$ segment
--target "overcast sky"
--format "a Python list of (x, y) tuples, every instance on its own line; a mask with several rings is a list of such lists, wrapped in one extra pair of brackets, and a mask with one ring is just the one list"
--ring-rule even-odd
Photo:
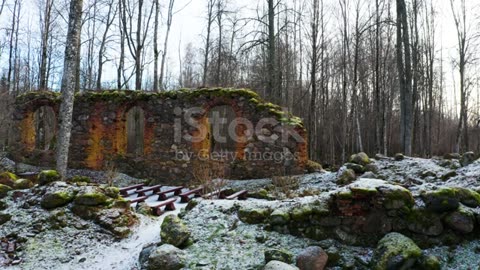
[[(206, 4), (207, 0), (176, 0), (174, 9), (176, 13), (174, 17), (169, 42), (168, 64), (167, 69), (174, 74), (178, 74), (179, 66), (179, 52), (183, 54), (186, 44), (191, 43), (198, 47), (203, 47), (204, 41), (202, 37), (206, 30)], [(452, 59), (457, 58), (456, 49), (456, 34), (450, 4), (450, 0), (426, 0), (429, 1), (434, 1), (436, 11), (438, 15), (436, 19), (437, 47), (440, 48), (440, 42), (443, 47), (444, 68), (447, 81), (446, 90), (453, 99), (453, 86)], [(34, 32), (38, 27), (38, 0), (22, 0), (23, 4), (23, 9), (22, 24), (26, 25), (31, 24)], [(229, 6), (228, 10), (236, 10), (242, 7), (242, 16), (248, 16), (258, 5), (263, 6), (267, 0), (244, 0), (240, 1), (230, 0)], [(330, 21), (334, 22), (338, 12), (338, 0), (325, 0), (327, 12)], [(0, 42), (5, 39), (5, 27), (9, 25), (8, 21), (11, 15), (11, 11), (7, 7), (4, 11), (0, 20)], [(105, 79), (115, 79), (115, 67), (112, 63), (105, 66)], [(0, 67), (3, 69), (7, 68), (5, 48), (0, 61)], [(468, 7), (468, 11), (473, 10), (473, 6), (478, 4), (478, 0), (466, 0)], [(162, 26), (159, 40), (159, 44), (163, 43), (163, 34), (166, 28)], [(330, 27), (333, 34), (337, 34), (338, 29), (333, 24)], [(168, 4), (168, 0), (159, 0), (164, 6)], [(152, 66), (150, 66), (146, 73), (151, 73)], [(7, 0), (7, 3), (13, 4), (13, 0)], [(153, 36), (153, 31), (150, 31), (149, 35)], [(436, 55), (440, 58), (440, 50)], [(162, 17), (165, 19), (166, 15), (164, 12)], [(22, 34), (21, 38), (25, 38), (25, 34)], [(288, 0), (291, 4), (294, 0)], [(370, 0), (366, 0), (365, 3), (369, 3)], [(357, 0), (350, 0), (353, 3)], [(393, 13), (395, 6), (393, 3)], [(161, 10), (165, 12), (165, 7)], [(480, 14), (476, 14), (477, 18)]]

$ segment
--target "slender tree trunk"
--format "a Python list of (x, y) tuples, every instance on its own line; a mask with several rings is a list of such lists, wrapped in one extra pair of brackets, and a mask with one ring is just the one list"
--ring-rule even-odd
[(43, 25), (42, 33), (41, 50), (40, 62), (39, 79), (39, 90), (47, 90), (48, 87), (47, 82), (47, 68), (48, 48), (50, 32), (51, 20), (52, 0), (46, 0), (45, 7)]
[(154, 64), (153, 85), (153, 91), (157, 92), (159, 90), (158, 83), (158, 60), (159, 56), (158, 43), (158, 35), (159, 15), (159, 11), (160, 9), (158, 0), (155, 0), (155, 8), (154, 29), (153, 45), (154, 57)]
[(277, 70), (276, 63), (276, 54), (275, 31), (275, 13), (274, 0), (268, 0), (268, 50), (267, 71), (268, 75), (267, 88), (265, 92), (266, 98), (269, 99), (274, 100), (275, 92), (279, 89), (275, 89), (277, 86), (276, 77)]
[(70, 142), (72, 122), (72, 118), (74, 99), (76, 75), (77, 63), (78, 50), (80, 41), (82, 21), (82, 12), (83, 0), (71, 0), (70, 5), (68, 28), (66, 43), (64, 65), (64, 70), (62, 78), (61, 88), (62, 92), (61, 97), (61, 102), (59, 114), (59, 126), (57, 152), (57, 170), (62, 177), (65, 178), (67, 172)]
[(215, 3), (216, 0), (208, 0), (207, 9), (208, 16), (207, 19), (207, 32), (205, 48), (203, 66), (203, 75), (202, 82), (203, 86), (207, 86), (208, 67), (210, 48), (211, 29), (213, 21), (214, 21), (214, 16), (213, 11)]
[(173, 11), (175, 0), (170, 0), (169, 3), (168, 13), (167, 18), (167, 27), (163, 47), (161, 63), (160, 76), (159, 82), (161, 90), (165, 90), (165, 85), (164, 81), (165, 75), (165, 67), (167, 55), (168, 44), (169, 36), (173, 18)]

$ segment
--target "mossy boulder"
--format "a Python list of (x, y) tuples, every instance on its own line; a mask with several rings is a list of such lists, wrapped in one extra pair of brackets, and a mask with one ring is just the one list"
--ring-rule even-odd
[(135, 211), (140, 214), (148, 216), (153, 215), (153, 211), (151, 207), (150, 207), (144, 202), (140, 202), (136, 204)]
[(397, 153), (396, 155), (395, 153), (394, 160), (397, 161), (401, 161), (405, 159), (405, 156), (401, 153)]
[(337, 178), (336, 183), (340, 185), (346, 185), (352, 183), (354, 180), (355, 182), (356, 176), (355, 171), (352, 170), (345, 167), (342, 167), (337, 173)]
[(366, 170), (364, 166), (354, 163), (347, 163), (343, 165), (348, 169), (350, 169), (354, 171), (355, 173), (360, 174), (364, 173)]
[(267, 220), (271, 212), (271, 210), (267, 208), (247, 208), (243, 207), (239, 209), (237, 214), (240, 220), (245, 223), (252, 224), (256, 224), (265, 223)]
[(0, 225), (2, 225), (11, 220), (12, 216), (10, 214), (4, 213), (0, 213)]
[(308, 173), (310, 173), (319, 172), (323, 170), (322, 165), (314, 161), (310, 160), (308, 160), (305, 165), (305, 168)]
[(0, 184), (0, 199), (1, 199), (7, 196), (9, 191), (13, 190), (12, 189), (12, 188), (6, 185)]
[(303, 206), (294, 207), (291, 211), (290, 215), (292, 220), (297, 222), (308, 221), (313, 212), (313, 210), (311, 206), (309, 205), (301, 205)]
[(461, 203), (469, 207), (471, 207), (475, 208), (480, 206), (480, 194), (477, 192), (473, 190), (465, 188), (453, 188), (455, 189), (457, 198), (459, 199)]
[(441, 268), (440, 260), (435, 256), (431, 255), (427, 255), (429, 256), (423, 256), (420, 261), (419, 266), (420, 264), (421, 269), (426, 270), (440, 270)]
[(411, 269), (422, 256), (422, 251), (411, 239), (399, 233), (392, 232), (386, 235), (379, 241), (372, 259), (372, 267), (376, 270), (399, 269)]
[(86, 186), (78, 193), (76, 198), (75, 199), (75, 204), (81, 205), (92, 206), (97, 206), (106, 204), (108, 197), (103, 193), (101, 189), (96, 187), (90, 186)]
[(56, 181), (60, 181), (61, 180), (61, 176), (60, 175), (57, 171), (53, 170), (43, 170), (45, 171), (41, 171), (38, 175), (38, 184), (41, 185), (45, 185)]
[(273, 260), (278, 261), (280, 261), (286, 263), (293, 263), (294, 255), (290, 252), (286, 250), (280, 249), (268, 249), (264, 251), (265, 263), (267, 263)]
[(73, 201), (75, 195), (72, 191), (66, 190), (60, 190), (62, 191), (57, 191), (52, 193), (48, 193), (44, 195), (41, 201), (41, 206), (46, 209), (51, 209), (64, 206), (68, 204)]
[(360, 153), (352, 155), (349, 160), (352, 164), (353, 163), (363, 166), (367, 166), (366, 165), (371, 163), (370, 159), (366, 153), (362, 152), (360, 152)]
[(93, 218), (99, 225), (113, 233), (116, 236), (120, 238), (124, 238), (128, 236), (131, 232), (129, 227), (133, 225), (136, 221), (136, 216), (133, 215), (129, 209), (113, 208), (99, 208), (93, 212), (94, 216)]
[(89, 177), (85, 176), (73, 176), (72, 178), (68, 179), (68, 182), (73, 183), (91, 183), (91, 179)]
[(7, 171), (5, 172), (0, 173), (0, 184), (2, 184), (10, 187), (13, 188), (16, 180), (18, 180), (18, 177), (14, 174), (10, 172)]
[(170, 244), (176, 247), (182, 247), (188, 244), (191, 233), (189, 229), (181, 219), (175, 215), (171, 214), (171, 215), (166, 216), (161, 226), (161, 231), (160, 235), (161, 237), (162, 243)]
[(33, 184), (30, 180), (26, 179), (19, 179), (15, 181), (14, 185), (14, 189), (27, 189), (32, 187), (33, 185)]
[(446, 181), (453, 177), (457, 176), (457, 172), (453, 170), (449, 171), (445, 173), (440, 177), (442, 181)]
[(287, 225), (290, 220), (290, 215), (288, 210), (286, 209), (276, 209), (270, 214), (269, 219), (269, 224), (274, 225)]
[(416, 233), (431, 236), (437, 236), (442, 233), (444, 228), (440, 216), (435, 213), (429, 211), (425, 209), (419, 208), (415, 208), (410, 211), (406, 216), (407, 226), (410, 231)]
[(447, 214), (444, 219), (446, 225), (450, 228), (456, 231), (464, 234), (469, 233), (473, 231), (475, 226), (475, 216), (474, 212), (470, 209), (465, 207), (460, 207), (459, 209), (453, 212)]
[(187, 257), (185, 251), (181, 250), (174, 246), (169, 244), (164, 244), (159, 247), (154, 249), (150, 254), (148, 258), (147, 270), (178, 270), (183, 269), (186, 265), (186, 261)]
[(120, 196), (119, 195), (120, 192), (119, 188), (115, 187), (106, 187), (104, 190), (105, 195), (106, 195), (111, 198), (116, 199)]
[(454, 211), (459, 207), (459, 200), (457, 196), (457, 189), (447, 187), (443, 187), (437, 190), (423, 192), (421, 195), (422, 200), (425, 202), (427, 209), (438, 213)]

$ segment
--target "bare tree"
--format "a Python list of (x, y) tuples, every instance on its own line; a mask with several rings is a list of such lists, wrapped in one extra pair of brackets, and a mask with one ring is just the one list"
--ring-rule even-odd
[(62, 89), (61, 102), (59, 114), (59, 126), (57, 152), (57, 170), (64, 179), (67, 173), (69, 150), (71, 133), (73, 108), (76, 79), (75, 80), (77, 65), (77, 57), (79, 53), (78, 49), (81, 35), (82, 19), (82, 14), (83, 0), (71, 0), (70, 5), (67, 36), (66, 38), (64, 68), (61, 87)]
[(208, 67), (210, 50), (211, 42), (211, 38), (212, 26), (215, 20), (215, 15), (214, 10), (216, 3), (217, 0), (208, 0), (207, 5), (207, 31), (206, 36), (204, 53), (203, 70), (202, 84), (205, 86), (207, 85), (207, 79)]
[(118, 5), (114, 5), (115, 1), (112, 0), (107, 3), (108, 7), (107, 15), (106, 15), (104, 23), (105, 23), (105, 28), (102, 36), (98, 53), (98, 69), (97, 74), (96, 89), (101, 91), (102, 85), (101, 86), (102, 81), (103, 65), (107, 60), (103, 58), (106, 52), (106, 45), (110, 28), (112, 25), (115, 19)]
[(165, 90), (164, 82), (165, 72), (165, 67), (167, 55), (168, 44), (169, 36), (173, 18), (173, 11), (175, 0), (170, 0), (169, 3), (167, 14), (167, 21), (165, 37), (163, 46), (161, 62), (160, 75), (159, 80), (160, 88), (161, 90)]
[(403, 152), (407, 155), (412, 155), (412, 130), (413, 120), (412, 116), (413, 110), (412, 78), (411, 57), (411, 52), (406, 4), (404, 0), (396, 0), (397, 8), (397, 20), (396, 24), (397, 28), (397, 47), (396, 51), (397, 63), (397, 67), (399, 76), (400, 98), (401, 115), (400, 118), (400, 139)]

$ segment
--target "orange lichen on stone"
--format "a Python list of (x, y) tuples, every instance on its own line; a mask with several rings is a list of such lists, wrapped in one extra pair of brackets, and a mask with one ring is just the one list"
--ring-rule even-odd
[(245, 149), (247, 145), (247, 136), (246, 131), (247, 133), (247, 127), (244, 125), (238, 124), (240, 125), (236, 125), (236, 131), (235, 129), (236, 135), (236, 140), (235, 153), (236, 159), (243, 160), (245, 159)]
[(210, 154), (210, 148), (211, 146), (209, 130), (210, 130), (210, 125), (207, 117), (203, 117), (197, 120), (198, 126), (198, 128), (192, 132), (192, 148), (199, 158), (208, 158)]
[(115, 127), (114, 146), (114, 152), (119, 155), (124, 155), (126, 154), (127, 146), (127, 138), (126, 123), (125, 116), (122, 115), (126, 113), (124, 109), (125, 108), (121, 108), (117, 110), (116, 117)]
[(36, 134), (34, 117), (34, 113), (33, 111), (30, 111), (26, 112), (23, 119), (20, 124), (21, 138), (22, 143), (26, 151), (33, 151), (35, 148), (35, 142)]
[(303, 142), (298, 142), (298, 152), (299, 150), (298, 157), (298, 164), (302, 167), (304, 167), (305, 166), (307, 161), (308, 161), (308, 152), (307, 137), (306, 132), (302, 129), (296, 129), (297, 132), (301, 135), (304, 140)]
[(154, 131), (154, 124), (152, 123), (145, 123), (144, 136), (144, 155), (149, 156), (152, 154), (153, 150), (153, 145), (155, 136)]
[(95, 111), (94, 115), (90, 120), (89, 141), (89, 145), (86, 150), (87, 154), (87, 157), (85, 161), (87, 167), (91, 169), (101, 169), (103, 165), (104, 157), (104, 147), (102, 141), (105, 131), (101, 115), (98, 114), (102, 111), (101, 106), (97, 103), (94, 109)]

